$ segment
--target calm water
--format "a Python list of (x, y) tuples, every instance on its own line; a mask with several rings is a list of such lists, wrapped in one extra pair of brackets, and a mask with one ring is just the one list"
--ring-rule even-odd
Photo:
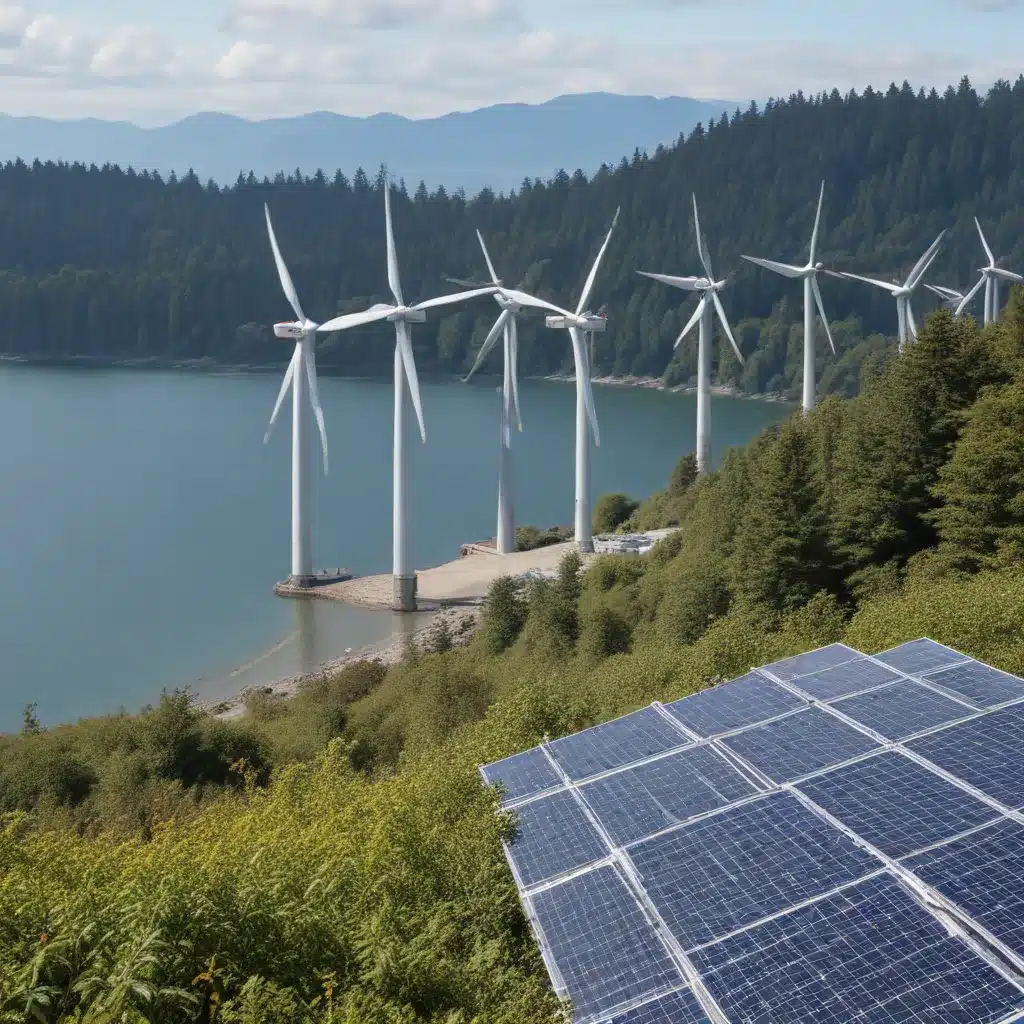
[[(42, 369), (0, 365), (0, 729), (18, 728), (24, 703), (35, 700), (44, 723), (154, 702), (162, 688), (189, 685), (208, 697), (310, 668), (319, 661), (413, 625), (407, 618), (324, 603), (275, 599), (270, 588), (289, 571), (289, 417), (284, 415), (268, 446), (260, 444), (279, 383), (278, 375)], [(460, 543), (494, 535), (498, 399), (492, 378), (470, 384), (423, 382), (423, 403), (429, 440), (412, 448), (410, 476), (415, 560), (420, 568), (456, 557)], [(315, 480), (314, 559), (322, 567), (346, 566), (361, 574), (390, 570), (392, 383), (325, 378), (320, 382), (331, 453), (332, 476)], [(663, 486), (677, 457), (694, 445), (695, 398), (642, 389), (596, 388), (603, 445), (593, 456), (594, 495), (617, 489), (640, 497)], [(517, 436), (517, 521), (543, 525), (572, 522), (574, 388), (560, 383), (524, 382), (521, 397), (525, 432)], [(716, 398), (712, 405), (716, 457), (789, 413), (785, 405)]]

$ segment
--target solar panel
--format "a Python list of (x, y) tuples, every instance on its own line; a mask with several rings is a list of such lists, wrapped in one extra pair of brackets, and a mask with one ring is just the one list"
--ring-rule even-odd
[(1011, 820), (1003, 819), (990, 827), (908, 860), (905, 865), (931, 886), (965, 910), (972, 918), (1019, 955), (1024, 955), (1024, 892), (1021, 887), (1024, 876), (1024, 827)]
[(757, 792), (755, 787), (713, 750), (705, 746), (687, 749), (584, 785), (580, 791), (614, 841), (623, 845), (694, 816)]
[(893, 752), (854, 763), (801, 783), (798, 788), (812, 800), (861, 837), (889, 856), (898, 858), (969, 830), (992, 820), (998, 813), (991, 807), (904, 756)]
[(889, 874), (881, 874), (815, 903), (745, 931), (695, 953), (691, 957), (708, 989), (731, 1021), (801, 1024), (948, 1024), (955, 1022), (995, 1024), (1024, 1003), (1024, 994), (966, 946), (952, 936)]
[(777, 794), (720, 813), (628, 847), (628, 853), (652, 902), (685, 950), (704, 944), (758, 920), (861, 877), (878, 868), (879, 862), (788, 794)]
[(1015, 809), (1024, 808), (1024, 745), (1021, 741), (1024, 711), (1021, 707), (1011, 707), (985, 715), (909, 742), (907, 747), (996, 800)]
[(927, 679), (958, 695), (974, 702), (980, 707), (991, 707), (1024, 696), (1024, 680), (976, 661), (966, 663), (926, 674)]
[(541, 748), (537, 747), (482, 767), (482, 774), (488, 784), (500, 783), (506, 790), (502, 798), (503, 805), (519, 799), (534, 795), (550, 788), (558, 786), (562, 781)]
[(967, 717), (973, 713), (971, 708), (943, 696), (914, 681), (904, 680), (893, 685), (838, 701), (833, 705), (836, 710), (893, 741), (899, 740), (931, 728)]
[(666, 709), (677, 719), (702, 737), (717, 736), (737, 728), (758, 723), (806, 706), (806, 702), (788, 692), (764, 676), (755, 671), (666, 705)]
[(658, 998), (610, 1019), (606, 1024), (709, 1024), (709, 1019), (705, 1014), (696, 998), (689, 989), (682, 989)]
[(562, 791), (523, 805), (516, 809), (519, 825), (516, 835), (510, 846), (509, 852), (524, 885), (529, 887), (601, 859), (609, 854), (608, 848), (571, 793)]
[(896, 647), (875, 655), (876, 659), (905, 673), (916, 675), (966, 660), (967, 656), (936, 643), (930, 639), (922, 638)]
[(788, 717), (725, 738), (722, 742), (771, 779), (781, 783), (851, 759), (876, 748), (879, 744), (820, 708), (812, 707)]
[(554, 741), (547, 747), (569, 779), (580, 780), (607, 770), (623, 766), (688, 742), (683, 733), (653, 707), (647, 707), (631, 714)]
[(801, 654), (766, 665), (764, 669), (785, 682), (810, 673), (817, 672), (856, 658), (864, 656), (843, 644), (835, 643), (819, 649)]
[(677, 987), (683, 980), (652, 926), (615, 868), (608, 864), (533, 895), (531, 899), (535, 918), (540, 928), (543, 946), (564, 984), (566, 995), (572, 999), (576, 1023), (609, 1015), (622, 1005)]
[(902, 678), (898, 673), (867, 658), (858, 658), (841, 664), (804, 675), (793, 681), (793, 685), (817, 700), (826, 701), (872, 688)]

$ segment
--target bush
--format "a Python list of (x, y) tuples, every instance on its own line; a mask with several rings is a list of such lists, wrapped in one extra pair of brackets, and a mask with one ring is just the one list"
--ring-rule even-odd
[(592, 528), (595, 534), (605, 534), (612, 533), (629, 520), (640, 504), (621, 493), (604, 494), (598, 499), (593, 513)]
[(500, 654), (516, 642), (526, 621), (527, 611), (524, 599), (522, 581), (510, 576), (503, 576), (493, 580), (488, 589), (480, 634), (480, 642), (486, 651), (493, 656)]

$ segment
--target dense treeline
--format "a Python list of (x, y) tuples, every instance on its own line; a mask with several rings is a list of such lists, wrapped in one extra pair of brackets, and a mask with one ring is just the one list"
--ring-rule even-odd
[[(744, 369), (722, 351), (716, 377), (752, 392), (792, 388), (800, 376), (800, 290), (739, 260), (740, 252), (792, 260), (806, 250), (820, 180), (828, 180), (821, 257), (829, 266), (885, 275), (907, 270), (942, 227), (951, 229), (946, 251), (935, 266), (934, 279), (964, 289), (972, 283), (983, 255), (971, 219), (977, 213), (1005, 267), (1024, 263), (1024, 76), (1013, 85), (1000, 82), (982, 99), (966, 80), (942, 95), (892, 86), (889, 91), (793, 97), (726, 117), (649, 156), (642, 153), (593, 175), (560, 173), (549, 182), (525, 181), (516, 194), (465, 196), (402, 186), (394, 208), (406, 296), (415, 298), (445, 290), (444, 275), (481, 275), (484, 270), (473, 229), (484, 230), (501, 273), (513, 284), (524, 277), (546, 297), (572, 304), (617, 204), (624, 209), (594, 300), (609, 305), (610, 330), (597, 341), (596, 372), (661, 376), (685, 384), (696, 372), (694, 345), (671, 348), (685, 318), (679, 293), (636, 277), (637, 268), (689, 274), (697, 267), (689, 192), (697, 192), (717, 273), (736, 273), (724, 301), (748, 359)], [(213, 359), (237, 363), (282, 363), (289, 355), (270, 335), (269, 324), (290, 315), (274, 275), (260, 207), (269, 202), (306, 311), (319, 320), (387, 298), (380, 175), (279, 175), (274, 182), (242, 178), (231, 188), (119, 169), (18, 163), (0, 168), (0, 348), (7, 353), (46, 357)], [(826, 308), (837, 328), (838, 360), (819, 347), (823, 388), (853, 393), (864, 357), (883, 349), (896, 324), (891, 298), (865, 285), (829, 280), (824, 285)], [(463, 372), (495, 313), (486, 301), (416, 328), (414, 341), (423, 370)], [(392, 341), (384, 327), (323, 339), (318, 355), (322, 365), (344, 373), (388, 372)], [(533, 321), (521, 333), (524, 372), (553, 372), (570, 366), (568, 344)], [(922, 289), (916, 299), (920, 314), (935, 303)]]
[(443, 631), (392, 669), (366, 662), (311, 684), (293, 701), (255, 696), (241, 721), (211, 720), (174, 695), (141, 717), (115, 716), (44, 731), (27, 712), (24, 731), (0, 747), (0, 924), (0, 1020), (167, 1022), (405, 1024), (552, 1024), (561, 1021), (499, 845), (516, 826), (479, 782), (476, 766), (657, 700), (670, 700), (781, 657), (840, 639), (870, 653), (925, 634), (1014, 673), (1024, 670), (1024, 291), (1015, 291), (1003, 323), (985, 328), (936, 313), (905, 357), (867, 365), (857, 399), (829, 398), (806, 418), (799, 414), (728, 456), (716, 472), (697, 479), (691, 455), (682, 458), (667, 487), (634, 511), (626, 526), (681, 526), (643, 559), (605, 555), (583, 573), (578, 555), (566, 555), (556, 580), (522, 585), (508, 577), (493, 584), (480, 630), (465, 649)]

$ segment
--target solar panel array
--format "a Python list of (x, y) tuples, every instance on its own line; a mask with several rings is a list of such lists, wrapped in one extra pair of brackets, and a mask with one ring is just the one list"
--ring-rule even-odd
[(486, 783), (500, 785), (502, 807), (518, 816), (517, 833), (505, 851), (555, 989), (572, 1002), (575, 1024), (802, 1024), (944, 1024), (955, 1021), (1002, 1024), (1024, 1017), (1024, 682), (926, 638), (871, 657), (838, 643), (769, 665), (669, 705), (658, 704), (480, 768)]

